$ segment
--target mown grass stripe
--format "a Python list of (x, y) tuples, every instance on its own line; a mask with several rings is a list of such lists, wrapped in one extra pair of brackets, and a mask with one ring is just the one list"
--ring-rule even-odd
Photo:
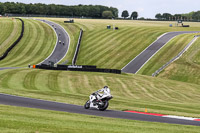
[[(24, 36), (17, 47), (15, 47), (10, 53), (10, 57), (9, 55), (7, 59), (3, 61), (3, 65), (1, 66), (13, 66), (13, 64), (18, 63), (16, 62), (20, 60), (25, 57), (24, 56), (24, 55), (31, 45), (29, 44), (33, 44), (35, 40), (36, 37), (37, 39), (37, 34), (32, 34), (31, 36), (31, 33), (35, 33), (37, 29), (36, 28), (32, 23), (29, 22), (31, 21), (26, 20), (25, 23), (25, 27)], [(10, 60), (9, 62), (6, 60)], [(31, 40), (28, 39), (31, 38)]]
[(17, 88), (12, 88), (10, 83), (9, 82), (14, 74), (19, 73), (21, 71), (23, 71), (23, 69), (17, 70), (19, 69), (15, 70), (12, 70), (6, 73), (1, 75), (1, 77), (0, 84), (1, 82), (0, 86), (4, 89), (19, 89)]
[[(1, 44), (0, 42), (0, 50), (1, 48), (0, 52), (0, 56), (4, 54), (4, 53), (17, 39), (20, 35), (22, 26), (21, 25), (21, 21), (17, 19), (16, 21), (16, 19), (12, 21), (13, 23), (12, 31), (9, 35), (5, 40), (2, 38), (2, 37), (1, 35), (1, 40), (4, 40)], [(4, 35), (5, 35), (9, 33), (5, 33), (8, 31), (3, 31), (5, 32)], [(9, 26), (8, 28), (10, 28)]]
[[(116, 44), (110, 43), (114, 41), (113, 40), (109, 40), (109, 38), (110, 36), (105, 37), (107, 38), (100, 40), (102, 41), (97, 42), (97, 45), (95, 45), (94, 49), (93, 47), (89, 49), (92, 49), (90, 53), (89, 51), (87, 55), (86, 54), (84, 58), (87, 59), (85, 58), (89, 59), (88, 62), (88, 64), (92, 64), (93, 60), (97, 58), (100, 59), (102, 58), (98, 58), (99, 55), (103, 55), (105, 51), (106, 52), (107, 52), (111, 49), (113, 48), (111, 47), (115, 47), (114, 45)], [(116, 35), (116, 33), (111, 35), (111, 36), (116, 38), (122, 36), (126, 34), (126, 31), (125, 33), (123, 32), (123, 34), (119, 34), (122, 33), (122, 32), (121, 32)], [(97, 47), (99, 48), (97, 50), (96, 46)]]
[(13, 49), (13, 50), (6, 60), (2, 62), (1, 62), (0, 66), (4, 67), (7, 66), (26, 66), (29, 64), (35, 64), (42, 61), (45, 58), (51, 53), (55, 44), (55, 36), (53, 30), (48, 26), (38, 21), (32, 20), (25, 20), (25, 31), (24, 36), (17, 47)]
[(35, 56), (34, 52), (37, 52), (39, 48), (38, 47), (42, 46), (37, 44), (42, 44), (43, 42), (44, 41), (39, 39), (44, 36), (44, 32), (40, 25), (37, 24), (39, 23), (34, 23), (35, 27), (33, 27), (37, 29), (36, 33), (37, 35), (38, 36), (34, 39), (36, 40), (30, 40), (35, 43), (30, 44), (32, 43), (29, 43), (30, 46), (24, 54), (23, 56), (27, 57), (27, 58), (21, 61), (19, 61), (14, 65), (19, 66), (20, 66), (24, 64), (27, 64), (28, 65), (31, 59), (34, 58), (35, 58)]
[[(109, 69), (109, 66), (113, 66), (112, 65), (116, 67), (117, 68), (118, 68), (116, 64), (113, 64), (117, 62), (117, 59), (119, 63), (120, 62), (120, 58), (122, 58), (125, 56), (121, 55), (121, 49), (126, 49), (124, 48), (130, 49), (130, 47), (134, 47), (130, 41), (130, 43), (125, 40), (129, 40), (127, 39), (131, 37), (133, 37), (134, 39), (132, 40), (136, 40), (135, 39), (134, 34), (138, 34), (141, 35), (145, 32), (147, 31), (145, 29), (141, 29), (141, 31), (138, 30), (138, 33), (133, 32), (131, 33), (126, 33), (130, 35), (126, 37), (125, 36), (124, 41), (123, 39), (120, 38), (122, 37), (119, 37), (120, 40), (123, 40), (122, 42), (123, 42), (121, 45), (117, 43), (117, 45), (119, 45), (116, 49), (110, 50), (105, 53), (101, 54), (97, 63), (100, 64), (104, 64), (105, 67), (106, 65)], [(105, 58), (102, 57), (106, 55), (107, 55), (105, 60)], [(126, 54), (128, 53), (123, 53)]]
[(40, 71), (30, 70), (32, 71), (28, 72), (24, 78), (24, 83), (23, 81), (24, 88), (26, 88), (30, 90), (38, 90), (38, 89), (35, 84), (36, 84), (36, 77), (39, 72), (40, 74)]
[[(94, 40), (87, 43), (87, 47), (86, 52), (87, 52), (91, 51), (95, 49), (101, 45), (105, 43), (104, 42), (110, 41), (112, 37), (112, 40), (114, 36), (116, 39), (116, 36), (128, 30), (126, 29), (124, 29), (116, 32), (110, 31), (104, 31), (107, 33), (105, 33), (101, 36), (99, 36), (94, 39), (92, 39)], [(85, 43), (83, 40), (83, 46)], [(84, 40), (84, 38), (82, 39)]]

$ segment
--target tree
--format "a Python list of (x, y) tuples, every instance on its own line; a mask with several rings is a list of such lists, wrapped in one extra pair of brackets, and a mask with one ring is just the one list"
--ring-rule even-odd
[(133, 13), (132, 11), (131, 18), (132, 19), (137, 19), (138, 18), (138, 14), (135, 10)]
[(126, 10), (125, 9), (122, 13), (122, 15), (121, 15), (124, 19), (128, 17), (129, 15), (128, 11)]
[(155, 18), (159, 20), (162, 19), (162, 15), (159, 13), (155, 15)]
[(103, 11), (102, 16), (104, 18), (109, 19), (113, 18), (113, 14), (112, 11)]
[(162, 15), (165, 20), (169, 20), (170, 16), (171, 17), (173, 16), (169, 13), (163, 13), (163, 15)]
[(192, 16), (193, 19), (199, 21), (200, 19), (200, 11), (196, 11), (198, 12), (195, 12)]

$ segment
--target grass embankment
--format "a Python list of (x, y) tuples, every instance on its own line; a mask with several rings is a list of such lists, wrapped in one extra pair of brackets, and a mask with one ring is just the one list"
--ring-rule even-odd
[(38, 64), (50, 55), (56, 43), (56, 37), (54, 32), (52, 28), (51, 28), (46, 24), (35, 20), (29, 19), (24, 19), (25, 25), (25, 29), (23, 38), (21, 40), (16, 47), (13, 48), (13, 49), (5, 59), (0, 62), (0, 67), (23, 67), (28, 65), (29, 64)]
[(21, 25), (21, 21), (17, 20), (17, 19), (7, 18), (0, 18), (0, 38), (1, 36), (0, 43), (0, 56), (2, 56), (5, 51), (15, 42), (20, 35), (22, 26)]
[(27, 69), (18, 69), (16, 70), (8, 70), (0, 71), (0, 92), (5, 93), (24, 96), (44, 99), (68, 103), (72, 104), (83, 105), (88, 98), (89, 94), (101, 88), (105, 85), (109, 86), (114, 97), (114, 99), (110, 101), (110, 109), (121, 110), (131, 110), (144, 111), (146, 107), (149, 112), (185, 116), (200, 117), (200, 109), (199, 105), (200, 97), (200, 86), (198, 85), (179, 82), (169, 80), (165, 80), (158, 78), (154, 78), (146, 76), (134, 75), (118, 75), (114, 74), (94, 73), (78, 72), (56, 71), (41, 70)]
[[(196, 23), (187, 23), (191, 25), (191, 28), (175, 27), (169, 27), (169, 24), (175, 22), (159, 22), (141, 21), (119, 20), (99, 20), (75, 19), (75, 24), (67, 24), (72, 25), (80, 27), (84, 30), (83, 38), (80, 49), (80, 52), (78, 56), (77, 64), (82, 65), (96, 65), (101, 68), (113, 68), (120, 69), (123, 67), (154, 41), (158, 38), (157, 37), (166, 32), (177, 31), (186, 31), (184, 30), (193, 31), (200, 30), (200, 26)], [(120, 28), (114, 31), (106, 29), (106, 25), (114, 25)], [(65, 19), (53, 19), (56, 21), (62, 23)], [(73, 35), (77, 35), (76, 31)]]
[(32, 109), (17, 107), (8, 106), (0, 105), (0, 129), (1, 133), (13, 132), (18, 133), (29, 133), (52, 132), (61, 133), (59, 132), (76, 133), (82, 132), (85, 133), (93, 133), (94, 131), (98, 133), (102, 132), (125, 133), (141, 132), (144, 133), (170, 133), (168, 132), (177, 133), (189, 132), (192, 133), (199, 133), (200, 127), (196, 126), (177, 125), (160, 123), (146, 122), (130, 120), (117, 119), (92, 116), (68, 113), (63, 112), (49, 111), (36, 109)]
[(138, 74), (149, 75), (151, 76), (153, 73), (169, 61), (180, 53), (189, 42), (193, 39), (194, 35), (195, 34), (183, 34), (178, 36), (173, 39), (168, 43), (153, 57), (149, 60), (138, 73)]
[[(173, 63), (168, 66), (159, 76), (160, 77), (186, 82), (194, 83), (196, 84), (200, 84), (200, 61), (199, 57), (200, 49), (199, 42), (200, 44), (200, 39), (198, 39), (190, 48), (188, 51), (183, 54), (183, 56)], [(195, 34), (189, 34), (187, 35), (180, 35), (171, 41), (165, 46), (150, 60), (149, 61), (138, 73), (140, 74), (147, 75), (151, 75), (157, 70), (173, 58), (178, 55), (179, 52), (183, 50), (186, 45), (193, 39), (194, 35)]]
[(182, 57), (178, 60), (173, 63), (162, 72), (158, 77), (170, 79), (174, 80), (178, 80), (180, 81), (193, 83), (198, 84), (200, 85), (200, 44), (200, 37), (190, 48), (186, 53), (184, 53)]

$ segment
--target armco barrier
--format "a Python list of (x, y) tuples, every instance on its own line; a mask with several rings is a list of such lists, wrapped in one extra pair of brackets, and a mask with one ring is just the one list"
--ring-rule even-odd
[(64, 69), (73, 68), (78, 68), (91, 69), (96, 69), (96, 66), (83, 65), (79, 66), (67, 65), (57, 65), (57, 68), (66, 68)]
[(40, 64), (42, 65), (36, 65), (36, 68), (42, 69), (53, 70), (59, 70), (74, 71), (82, 71), (93, 72), (97, 72), (112, 73), (121, 74), (121, 70), (113, 69), (106, 69), (96, 68), (96, 66), (73, 66), (61, 65), (57, 65), (57, 67), (52, 67), (48, 65), (44, 64)]
[(72, 65), (75, 65), (76, 63), (76, 62), (78, 55), (79, 51), (82, 38), (83, 32), (82, 28), (81, 30), (80, 28), (80, 33), (77, 45), (75, 53), (72, 61)]
[(15, 19), (19, 19), (22, 23), (22, 28), (21, 33), (18, 39), (10, 46), (0, 58), (0, 60), (3, 60), (8, 54), (17, 44), (21, 39), (23, 37), (24, 29), (24, 21), (22, 19), (18, 18)]

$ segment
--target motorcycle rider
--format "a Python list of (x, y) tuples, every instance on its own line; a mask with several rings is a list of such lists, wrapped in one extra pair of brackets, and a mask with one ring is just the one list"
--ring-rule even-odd
[[(97, 101), (104, 95), (109, 95), (110, 93), (110, 88), (109, 90), (108, 86), (104, 86), (103, 88), (93, 93), (92, 94), (90, 97), (91, 102), (95, 103)], [(103, 93), (103, 94), (102, 95), (102, 93)]]

